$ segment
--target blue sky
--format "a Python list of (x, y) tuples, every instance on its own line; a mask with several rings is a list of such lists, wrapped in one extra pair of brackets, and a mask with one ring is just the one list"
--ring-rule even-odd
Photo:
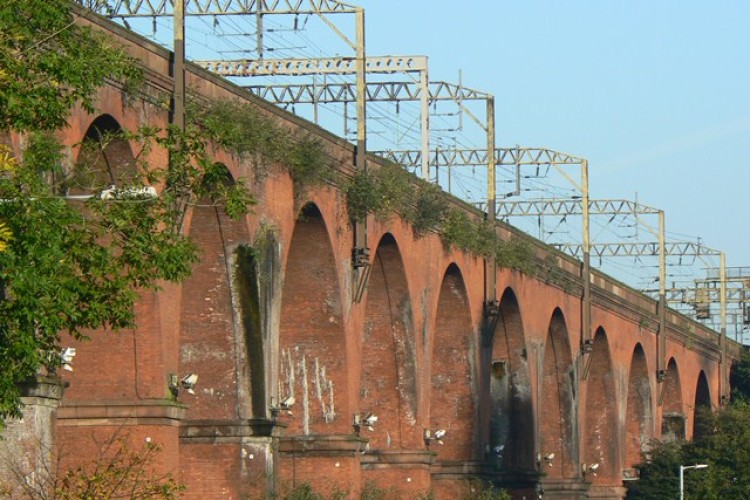
[(728, 265), (749, 265), (745, 202), (750, 180), (750, 159), (746, 153), (750, 131), (750, 1), (581, 1), (569, 2), (533, 1), (359, 0), (366, 11), (368, 55), (421, 54), (430, 56), (430, 79), (455, 81), (461, 68), (465, 85), (496, 95), (497, 145), (545, 146), (589, 158), (592, 197), (633, 199), (637, 191), (640, 202), (666, 210), (667, 230), (685, 236), (701, 236), (706, 245), (727, 252)]

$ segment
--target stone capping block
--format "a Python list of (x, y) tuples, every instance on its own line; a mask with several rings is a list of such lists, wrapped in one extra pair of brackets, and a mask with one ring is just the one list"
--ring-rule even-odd
[(439, 450), (436, 459), (431, 465), (430, 472), (434, 479), (447, 479), (460, 478), (467, 475), (478, 476), (484, 472), (486, 466), (483, 462), (473, 461), (462, 461), (442, 462), (438, 461), (439, 457)]
[(365, 453), (361, 458), (361, 462), (362, 468), (370, 470), (388, 468), (419, 468), (430, 469), (434, 461), (437, 454), (435, 452), (427, 450), (395, 450), (393, 451), (378, 450)]
[(308, 456), (351, 456), (364, 451), (368, 440), (353, 434), (349, 435), (322, 435), (290, 436), (282, 437), (279, 442), (279, 451), (281, 456), (298, 456), (301, 454)]
[(57, 418), (58, 424), (63, 426), (96, 425), (164, 425), (177, 426), (184, 417), (187, 406), (179, 402), (163, 399), (146, 399), (142, 400), (110, 400), (78, 401), (74, 403), (64, 404), (58, 409)]
[(275, 421), (261, 418), (254, 419), (220, 420), (207, 419), (203, 420), (186, 420), (181, 422), (179, 434), (181, 442), (194, 443), (239, 442), (248, 437), (269, 438), (278, 438), (285, 426)]
[(545, 497), (553, 498), (563, 500), (578, 500), (583, 498), (587, 498), (587, 493), (591, 484), (582, 479), (557, 479), (542, 477), (540, 483)]
[(626, 498), (627, 488), (620, 486), (606, 486), (592, 485), (588, 491), (587, 499), (604, 499), (608, 500), (615, 499)]
[[(52, 400), (52, 404), (56, 406), (63, 396), (65, 386), (60, 378), (48, 376), (38, 376), (29, 379), (19, 385), (21, 393), (21, 398), (25, 400), (28, 398), (33, 399), (38, 404), (44, 404), (41, 400)], [(23, 401), (27, 404), (31, 403)]]

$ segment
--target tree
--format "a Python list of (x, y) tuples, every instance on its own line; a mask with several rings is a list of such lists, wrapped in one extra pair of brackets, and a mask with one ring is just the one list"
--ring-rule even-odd
[[(94, 440), (96, 452), (90, 459), (69, 470), (61, 470), (60, 463), (63, 451), (47, 449), (40, 443), (25, 443), (30, 449), (25, 449), (23, 454), (10, 454), (0, 457), (3, 466), (7, 472), (0, 480), (0, 493), (5, 498), (24, 500), (67, 500), (82, 499), (86, 500), (126, 498), (133, 500), (161, 499), (168, 500), (179, 498), (179, 493), (185, 489), (170, 473), (160, 474), (155, 468), (161, 446), (148, 439), (142, 444), (134, 443), (130, 435), (117, 432), (101, 442)], [(52, 458), (34, 467), (25, 461), (23, 455), (47, 454)]]
[(709, 413), (705, 418), (709, 430), (693, 441), (677, 443), (656, 443), (646, 460), (639, 467), (641, 474), (640, 480), (629, 483), (628, 498), (651, 499), (677, 498), (679, 465), (708, 464), (708, 468), (697, 471), (689, 470), (684, 475), (686, 497), (707, 500), (731, 498), (750, 498), (750, 403), (740, 400), (715, 413)]
[(730, 379), (730, 385), (732, 389), (732, 399), (737, 399), (741, 398), (746, 400), (750, 400), (750, 352), (747, 348), (743, 348), (740, 354), (740, 359), (731, 366)]
[[(0, 237), (6, 251), (0, 252), (0, 414), (0, 419), (21, 415), (18, 384), (42, 370), (54, 371), (60, 364), (60, 336), (66, 333), (81, 339), (95, 330), (134, 327), (134, 305), (141, 291), (158, 289), (163, 281), (178, 282), (188, 276), (197, 256), (196, 245), (180, 229), (187, 202), (210, 194), (231, 216), (242, 216), (254, 200), (242, 182), (227, 182), (226, 168), (213, 162), (198, 128), (161, 130), (147, 127), (137, 131), (109, 131), (94, 135), (83, 145), (82, 164), (66, 165), (63, 150), (51, 132), (64, 126), (74, 104), (93, 111), (98, 88), (107, 77), (126, 82), (126, 88), (136, 85), (143, 75), (136, 62), (102, 33), (80, 25), (66, 0), (6, 0), (0, 3), (0, 132), (24, 135), (26, 147), (20, 159), (4, 154), (0, 172), (0, 219), (6, 226)], [(111, 172), (96, 171), (108, 168), (101, 154), (116, 139), (139, 145), (125, 175), (113, 178)], [(168, 165), (149, 165), (149, 155), (156, 147), (168, 151)], [(72, 192), (92, 194), (86, 202), (72, 202), (65, 198)], [(159, 187), (156, 198), (144, 186)]]
[(94, 110), (94, 94), (106, 77), (125, 81), (129, 84), (135, 84), (142, 79), (142, 73), (122, 49), (114, 46), (105, 34), (80, 26), (80, 18), (73, 16), (69, 2), (65, 0), (4, 0), (0, 5), (0, 130), (54, 130), (64, 126), (70, 110), (75, 104), (80, 104), (88, 111)]

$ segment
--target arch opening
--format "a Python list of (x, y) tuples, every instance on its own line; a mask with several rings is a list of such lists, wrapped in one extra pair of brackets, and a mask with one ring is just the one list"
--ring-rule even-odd
[(584, 446), (584, 466), (583, 470), (586, 475), (586, 479), (595, 484), (600, 483), (606, 483), (619, 476), (619, 459), (616, 435), (617, 423), (617, 404), (615, 396), (615, 380), (607, 335), (601, 326), (595, 333), (591, 358), (591, 363), (586, 381), (586, 394)]
[(568, 332), (564, 317), (560, 309), (556, 309), (552, 315), (545, 344), (541, 389), (540, 436), (540, 445), (541, 465), (551, 478), (573, 478), (579, 476), (579, 466), (575, 450), (576, 434), (575, 401), (574, 387), (575, 373), (569, 342)]
[(645, 354), (642, 347), (639, 343), (635, 348), (631, 360), (629, 375), (626, 418), (625, 453), (625, 467), (632, 467), (641, 462), (643, 453), (648, 451), (650, 442), (653, 437), (653, 413), (651, 387), (648, 374), (648, 369)]
[(415, 343), (413, 335), (412, 306), (400, 251), (394, 238), (387, 234), (381, 240), (377, 248), (368, 285), (362, 353), (362, 369), (360, 383), (360, 409), (363, 414), (372, 413), (379, 417), (377, 423), (367, 435), (372, 449), (418, 449), (424, 446), (421, 429), (417, 432), (416, 417), (418, 396), (417, 392)]
[(694, 405), (693, 432), (693, 439), (698, 439), (711, 433), (711, 415), (712, 408), (710, 390), (705, 372), (702, 369), (697, 380)]
[(112, 185), (123, 186), (132, 185), (137, 177), (136, 161), (129, 143), (122, 135), (122, 129), (117, 121), (111, 116), (106, 114), (100, 116), (93, 121), (83, 138), (77, 160), (71, 173), (66, 180), (65, 184), (70, 194), (86, 194), (98, 192)]
[(321, 212), (314, 204), (308, 204), (303, 208), (294, 228), (287, 258), (282, 289), (279, 336), (279, 368), (278, 387), (272, 389), (272, 406), (282, 408), (293, 401), (294, 413), (283, 418), (289, 435), (350, 433), (350, 414), (346, 342), (343, 325), (343, 313), (333, 251)]
[(686, 439), (686, 417), (684, 413), (682, 399), (682, 390), (676, 362), (674, 358), (671, 358), (668, 364), (667, 373), (664, 380), (662, 410), (661, 440), (667, 442), (674, 442)]
[(475, 441), (475, 393), (472, 372), (476, 351), (467, 294), (463, 278), (457, 266), (453, 263), (447, 270), (443, 279), (438, 301), (431, 371), (430, 432), (442, 429), (448, 431), (439, 450), (439, 460), (468, 460), (472, 458)]
[(485, 362), (488, 384), (489, 414), (487, 442), (485, 449), (488, 458), (495, 468), (511, 471), (532, 471), (535, 467), (534, 446), (535, 434), (527, 351), (520, 309), (516, 296), (509, 287), (503, 294), (500, 303), (497, 325), (492, 333), (489, 357)]
[[(179, 373), (200, 373), (200, 387), (211, 389), (190, 401), (189, 419), (247, 418), (254, 416), (265, 416), (264, 405), (252, 402), (253, 397), (264, 396), (264, 389), (254, 385), (263, 380), (261, 375), (250, 375), (262, 370), (262, 366), (256, 366), (256, 358), (263, 356), (254, 343), (260, 333), (260, 326), (250, 319), (252, 310), (257, 311), (257, 279), (251, 249), (245, 245), (251, 239), (244, 220), (232, 220), (219, 206), (214, 206), (209, 197), (203, 196), (191, 209), (189, 233), (200, 250), (200, 259), (193, 266), (191, 275), (183, 282), (180, 315), (179, 342)], [(240, 322), (235, 323), (235, 306), (239, 311)], [(235, 370), (239, 370), (239, 379), (234, 376)]]

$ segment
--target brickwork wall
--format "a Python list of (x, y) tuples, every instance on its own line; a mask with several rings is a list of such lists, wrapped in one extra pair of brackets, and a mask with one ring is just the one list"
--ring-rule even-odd
[[(545, 474), (546, 497), (584, 495), (586, 480), (617, 497), (622, 465), (634, 462), (635, 443), (660, 433), (662, 414), (697, 402), (717, 407), (720, 378), (715, 336), (683, 319), (671, 325), (665, 358), (675, 360), (663, 407), (657, 405), (655, 303), (597, 274), (593, 282), (592, 327), (599, 329), (588, 379), (581, 380), (581, 291), (502, 268), (496, 273), (501, 306), (495, 331), (483, 331), (484, 270), (482, 260), (445, 248), (436, 234), (418, 238), (404, 221), (368, 219), (368, 237), (373, 269), (362, 302), (352, 302), (351, 249), (354, 239), (342, 192), (329, 185), (300, 192), (277, 166), (271, 166), (268, 177), (251, 185), (260, 203), (243, 221), (233, 222), (204, 206), (188, 212), (185, 223), (203, 251), (192, 277), (181, 286), (168, 286), (159, 294), (145, 294), (138, 306), (139, 326), (135, 332), (92, 332), (91, 342), (70, 344), (80, 349), (57, 422), (60, 447), (76, 446), (90, 430), (105, 436), (127, 425), (136, 443), (149, 437), (165, 444), (159, 468), (179, 471), (192, 498), (248, 498), (262, 491), (257, 474), (278, 474), (279, 481), (309, 482), (318, 488), (343, 487), (356, 494), (369, 479), (399, 491), (405, 498), (433, 489), (444, 499), (459, 491), (460, 476), (431, 481), (445, 463), (458, 462), (467, 478), (482, 475), (502, 480), (522, 473)], [(233, 253), (238, 245), (252, 245), (261, 227), (273, 231), (273, 260), (259, 277), (264, 377), (260, 384), (266, 399), (250, 410), (249, 358), (243, 343), (246, 333), (233, 298)], [(257, 455), (249, 462), (239, 439), (196, 442), (179, 438), (179, 430), (202, 418), (222, 422), (230, 429), (239, 429), (247, 416), (271, 417), (266, 410), (293, 393), (292, 415), (283, 412), (269, 442), (279, 445), (277, 436), (321, 436), (331, 442), (301, 454)], [(246, 99), (292, 131), (315, 135), (330, 154), (332, 166), (350, 173), (354, 150), (346, 141), (245, 94), (218, 78), (190, 68), (187, 77), (190, 90), (210, 98)], [(125, 107), (119, 89), (106, 86), (99, 94), (99, 107), (126, 130), (142, 124), (165, 125), (166, 113), (150, 103)], [(117, 28), (110, 28), (144, 61), (155, 89), (169, 90), (168, 53)], [(354, 414), (376, 413), (374, 431), (361, 430), (370, 447), (354, 453), (332, 437), (352, 434)], [(192, 371), (200, 376), (195, 395), (180, 392), (181, 411), (172, 406), (167, 385), (170, 373), (183, 376)], [(95, 118), (78, 111), (61, 137), (71, 146), (81, 140)], [(219, 154), (234, 178), (254, 179), (253, 162)], [(444, 445), (424, 444), (423, 429), (448, 429)], [(579, 263), (556, 255), (560, 273), (578, 273)], [(581, 464), (601, 460), (602, 474), (582, 476)], [(537, 454), (556, 453), (550, 467), (543, 458), (537, 472)], [(538, 245), (537, 256), (543, 260), (550, 252)], [(694, 415), (689, 411), (687, 427), (692, 433)], [(514, 230), (501, 227), (501, 237), (508, 237)], [(94, 450), (80, 444), (87, 457)], [(167, 161), (154, 153), (152, 162)]]
[(295, 454), (285, 453), (280, 462), (279, 489), (282, 493), (298, 488), (303, 485), (312, 485), (316, 491), (326, 495), (331, 495), (337, 492), (349, 494), (347, 498), (358, 498), (361, 490), (361, 477), (362, 473), (360, 463), (356, 457), (348, 456), (307, 456), (303, 453)]

